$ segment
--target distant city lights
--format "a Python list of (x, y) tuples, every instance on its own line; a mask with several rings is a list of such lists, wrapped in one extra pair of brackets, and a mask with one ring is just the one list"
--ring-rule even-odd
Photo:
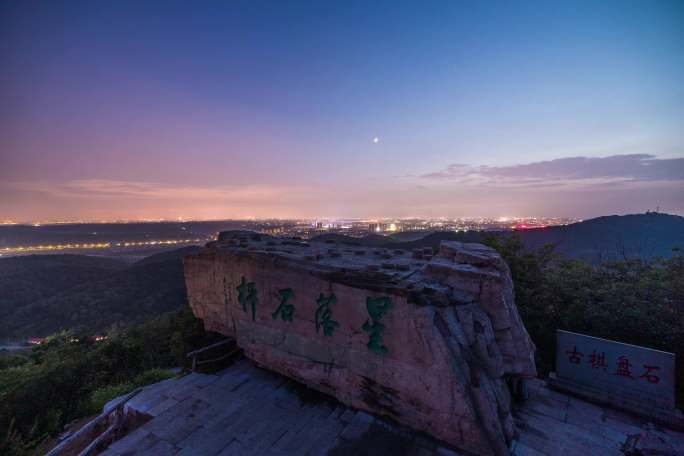
[[(352, 237), (361, 237), (373, 234), (393, 236), (403, 232), (451, 231), (456, 232), (483, 231), (500, 231), (542, 229), (552, 226), (565, 225), (579, 221), (570, 218), (523, 217), (502, 216), (490, 218), (423, 218), (419, 217), (405, 218), (341, 219), (330, 218), (324, 219), (272, 219), (247, 221), (241, 220), (224, 220), (225, 224), (221, 229), (244, 229), (274, 236), (287, 236), (308, 239), (324, 233), (337, 233)], [(169, 247), (179, 245), (200, 244), (217, 239), (218, 233), (204, 234), (200, 228), (186, 225), (193, 223), (207, 223), (216, 221), (191, 221), (178, 217), (183, 220), (182, 225), (177, 227), (180, 239), (132, 240), (124, 240), (119, 237), (115, 240), (101, 239), (97, 241), (76, 238), (70, 242), (55, 244), (17, 245), (6, 245), (0, 248), (0, 257), (39, 253), (56, 253), (66, 251), (113, 251), (141, 247)], [(105, 237), (106, 228), (85, 231), (84, 235)], [(45, 222), (45, 230), (49, 230), (49, 226), (62, 223), (36, 221), (26, 226), (42, 226)], [(145, 236), (170, 236), (167, 229), (164, 234), (154, 234), (154, 227), (146, 231)], [(140, 223), (140, 221), (120, 221), (108, 223)], [(17, 223), (7, 220), (1, 223), (7, 225)], [(157, 220), (156, 223), (169, 223), (168, 220)], [(131, 232), (130, 237), (140, 238)], [(37, 233), (36, 239), (40, 239), (41, 234)], [(155, 223), (152, 219), (144, 223)], [(170, 223), (179, 223), (177, 219)]]
[(122, 242), (83, 243), (76, 243), (43, 245), (21, 246), (0, 248), (0, 255), (5, 254), (15, 254), (37, 252), (43, 252), (67, 250), (81, 250), (106, 249), (120, 247), (138, 247), (159, 246), (198, 243), (206, 241), (206, 239), (197, 239), (163, 240), (140, 241)]

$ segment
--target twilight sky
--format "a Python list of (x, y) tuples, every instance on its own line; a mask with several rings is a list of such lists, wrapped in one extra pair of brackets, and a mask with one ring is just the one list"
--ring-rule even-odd
[(281, 1), (9, 1), (0, 2), (0, 219), (31, 220), (86, 218), (162, 218), (486, 216), (593, 216), (655, 209), (684, 215), (684, 4), (680, 1), (521, 2)]

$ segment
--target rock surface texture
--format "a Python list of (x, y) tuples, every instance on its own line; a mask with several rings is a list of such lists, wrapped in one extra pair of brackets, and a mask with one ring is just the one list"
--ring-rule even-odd
[(206, 328), (235, 338), (246, 356), (267, 367), (332, 396), (350, 406), (389, 417), (416, 430), (423, 431), (463, 450), (482, 455), (506, 455), (515, 433), (506, 379), (535, 377), (534, 347), (521, 321), (514, 302), (509, 268), (495, 251), (482, 245), (444, 242), (436, 255), (430, 250), (407, 251), (379, 249), (331, 243), (310, 243), (295, 239), (275, 238), (248, 232), (226, 232), (199, 253), (185, 258), (185, 273), (189, 302), (196, 316), (204, 320)]

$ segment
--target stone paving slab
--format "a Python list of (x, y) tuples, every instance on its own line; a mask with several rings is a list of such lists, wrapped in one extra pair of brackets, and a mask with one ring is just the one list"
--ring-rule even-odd
[[(549, 389), (542, 380), (537, 379), (529, 382), (529, 401), (516, 405), (514, 413), (518, 436), (512, 447), (513, 456), (565, 455), (569, 456), (624, 455), (623, 448), (630, 437), (644, 435), (651, 426), (647, 421), (626, 413), (584, 401)], [(659, 435), (669, 442), (670, 447), (679, 449), (662, 455), (673, 456), (684, 455), (684, 433), (655, 427)]]
[[(108, 456), (163, 455), (198, 456), (202, 455), (271, 456), (301, 455), (310, 456), (384, 455), (399, 456), (466, 456), (433, 439), (364, 412), (349, 408), (328, 397), (310, 390), (278, 374), (258, 368), (250, 360), (241, 360), (217, 375), (190, 374), (179, 379), (149, 386), (129, 406), (152, 415), (151, 420), (113, 444), (101, 454)], [(517, 437), (511, 447), (511, 456), (620, 456), (627, 439), (643, 432), (645, 423), (632, 416), (580, 400), (548, 389), (543, 381), (535, 380), (529, 384), (530, 400), (515, 406)], [(682, 452), (668, 454), (684, 455), (684, 434), (660, 429), (659, 438), (667, 440), (667, 448), (680, 448)]]

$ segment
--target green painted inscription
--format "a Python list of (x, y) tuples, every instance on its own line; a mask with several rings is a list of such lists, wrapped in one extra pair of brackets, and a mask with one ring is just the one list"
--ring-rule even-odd
[(279, 314), (283, 321), (287, 321), (292, 322), (293, 317), (295, 308), (293, 304), (288, 303), (289, 300), (294, 297), (294, 291), (290, 288), (279, 290), (281, 301), (279, 306), (276, 311), (271, 314), (273, 319), (277, 319)]
[(388, 352), (387, 346), (382, 345), (385, 326), (380, 321), (385, 314), (391, 309), (392, 305), (391, 298), (387, 297), (372, 298), (368, 296), (366, 305), (371, 321), (367, 320), (362, 327), (365, 332), (369, 333), (369, 340), (367, 347), (374, 352), (384, 354)]
[(321, 327), (323, 328), (323, 334), (326, 336), (331, 336), (335, 328), (340, 324), (336, 321), (332, 320), (332, 310), (329, 305), (336, 303), (336, 298), (334, 293), (327, 297), (326, 298), (322, 292), (316, 301), (318, 305), (315, 315), (316, 332), (318, 334)]
[(243, 275), (240, 285), (236, 289), (238, 292), (238, 300), (242, 305), (243, 311), (247, 313), (247, 307), (248, 303), (251, 307), (252, 317), (253, 322), (255, 320), (256, 310), (256, 305), (258, 301), (258, 295), (255, 284), (254, 282), (247, 282), (245, 277)]

